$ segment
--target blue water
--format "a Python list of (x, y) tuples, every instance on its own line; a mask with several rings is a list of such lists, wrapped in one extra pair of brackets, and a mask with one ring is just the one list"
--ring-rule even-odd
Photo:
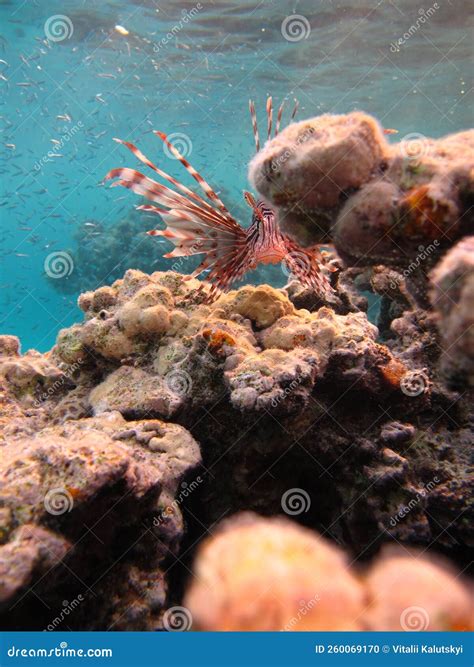
[[(248, 97), (254, 98), (261, 112), (267, 96), (300, 100), (299, 118), (330, 112), (342, 113), (360, 108), (378, 117), (384, 126), (398, 129), (397, 139), (413, 131), (437, 137), (472, 126), (472, 46), (468, 3), (458, 0), (419, 3), (408, 0), (393, 2), (354, 1), (258, 2), (219, 0), (212, 2), (138, 0), (127, 2), (16, 0), (0, 5), (1, 142), (0, 245), (1, 269), (0, 332), (20, 335), (23, 348), (50, 349), (59, 329), (82, 319), (76, 304), (78, 292), (112, 282), (127, 268), (170, 269), (170, 261), (159, 258), (169, 248), (142, 234), (156, 221), (134, 212), (137, 196), (120, 188), (101, 187), (100, 182), (110, 167), (138, 165), (127, 149), (113, 142), (113, 136), (133, 141), (162, 168), (188, 183), (183, 167), (165, 155), (160, 141), (150, 133), (152, 129), (182, 133), (189, 159), (217, 189), (234, 215), (246, 226), (250, 214), (242, 198), (248, 161), (253, 156), (253, 141), (248, 114)], [(48, 278), (46, 270), (54, 252), (73, 259), (63, 278)], [(290, 41), (282, 35), (282, 23), (292, 14), (302, 17), (303, 37)], [(265, 280), (282, 286), (287, 278), (277, 266), (250, 276), (252, 281)], [(55, 15), (62, 15), (63, 33), (52, 33)], [(129, 234), (116, 228), (129, 218)], [(187, 273), (193, 266), (187, 259), (180, 269)]]

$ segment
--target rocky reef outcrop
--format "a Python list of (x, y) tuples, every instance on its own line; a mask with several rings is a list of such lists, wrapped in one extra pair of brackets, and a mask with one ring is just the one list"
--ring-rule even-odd
[(427, 247), (432, 246), (428, 254), (435, 258), (465, 235), (473, 232), (474, 219), (472, 209), (474, 190), (474, 130), (461, 132), (436, 140), (415, 132), (396, 144), (389, 144), (377, 120), (361, 111), (342, 115), (327, 114), (292, 124), (264, 146), (250, 163), (249, 178), (256, 189), (277, 209), (279, 226), (305, 246), (331, 241), (347, 265), (372, 265), (376, 262), (406, 269)]
[(281, 226), (305, 245), (332, 243), (325, 256), (334, 293), (324, 297), (291, 278), (285, 288), (246, 285), (209, 302), (207, 285), (175, 271), (147, 273), (131, 268), (112, 284), (82, 293), (77, 301), (85, 320), (61, 331), (51, 352), (21, 351), (15, 336), (0, 336), (0, 623), (9, 629), (195, 629), (461, 630), (470, 628), (468, 584), (457, 575), (468, 568), (467, 551), (473, 544), (473, 474), (471, 453), (474, 440), (473, 139), (470, 131), (435, 140), (419, 137), (389, 145), (377, 120), (359, 112), (340, 116), (328, 115), (293, 124), (265, 145), (249, 166), (252, 183), (276, 208)]
[[(243, 509), (270, 516), (284, 513), (343, 548), (352, 560), (373, 559), (383, 545), (392, 542), (442, 551), (464, 568), (466, 547), (473, 544), (469, 454), (472, 443), (472, 390), (462, 375), (462, 390), (446, 383), (442, 344), (446, 336), (444, 314), (454, 316), (439, 300), (439, 315), (410, 306), (410, 293), (397, 281), (393, 310), (386, 316), (384, 341), (366, 315), (367, 300), (357, 291), (377, 275), (383, 285), (394, 277), (384, 269), (366, 275), (340, 266), (333, 278), (340, 301), (336, 311), (293, 281), (282, 291), (266, 285), (241, 287), (207, 305), (200, 282), (173, 272), (147, 274), (131, 269), (116, 283), (79, 296), (84, 322), (60, 331), (55, 347), (45, 355), (32, 351), (22, 355), (15, 337), (0, 337), (1, 417), (0, 421), (1, 621), (11, 628), (63, 627), (105, 629), (145, 629), (169, 627), (167, 610), (180, 603), (195, 547), (213, 524)], [(438, 284), (447, 290), (444, 276), (465, 260), (462, 252), (434, 276), (434, 298)], [(317, 558), (343, 563), (332, 547), (316, 540)], [(57, 622), (65, 602), (80, 597), (73, 613)], [(467, 303), (469, 290), (451, 288), (454, 302)], [(356, 607), (363, 593), (348, 570)], [(467, 354), (464, 342), (453, 353)]]
[(90, 388), (73, 379), (83, 360), (78, 356), (72, 365), (56, 364), (46, 356), (30, 353), (20, 356), (14, 337), (2, 337), (0, 361), (2, 419), (1, 424), (0, 507), (0, 612), (3, 627), (43, 629), (153, 629), (159, 624), (169, 591), (165, 571), (178, 551), (183, 534), (183, 520), (179, 507), (179, 498), (186, 486), (186, 476), (202, 462), (199, 447), (186, 428), (157, 419), (127, 420), (117, 411), (89, 417), (87, 395)]

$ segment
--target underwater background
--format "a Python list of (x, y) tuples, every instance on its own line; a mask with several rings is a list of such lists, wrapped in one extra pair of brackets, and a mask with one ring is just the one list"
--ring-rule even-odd
[[(114, 137), (132, 141), (162, 168), (188, 185), (191, 179), (178, 162), (165, 152), (153, 129), (172, 134), (175, 144), (220, 194), (229, 209), (245, 227), (251, 219), (241, 194), (247, 185), (247, 164), (255, 152), (248, 110), (248, 97), (255, 100), (262, 128), (266, 96), (272, 95), (275, 103), (288, 98), (284, 127), (294, 97), (301, 103), (297, 118), (362, 109), (378, 118), (384, 127), (398, 130), (395, 141), (413, 133), (437, 137), (472, 126), (472, 36), (468, 4), (458, 0), (431, 2), (309, 1), (305, 2), (161, 1), (12, 1), (0, 5), (1, 164), (0, 239), (1, 270), (0, 331), (20, 336), (23, 350), (51, 348), (60, 329), (83, 319), (75, 301), (80, 292), (114, 282), (127, 269), (191, 271), (197, 263), (192, 259), (168, 260), (161, 257), (171, 244), (145, 236), (157, 219), (134, 210), (138, 202), (133, 193), (100, 185), (106, 172), (116, 166), (138, 166), (125, 148), (113, 142)], [(262, 268), (246, 277), (247, 282), (266, 281), (275, 286), (286, 284), (287, 274), (279, 265)]]

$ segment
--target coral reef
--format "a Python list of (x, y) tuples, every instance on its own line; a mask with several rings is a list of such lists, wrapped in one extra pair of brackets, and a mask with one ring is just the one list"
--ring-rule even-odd
[[(472, 469), (474, 364), (473, 319), (474, 306), (472, 214), (472, 133), (389, 145), (377, 121), (359, 112), (341, 116), (324, 116), (292, 125), (264, 146), (252, 162), (250, 172), (254, 184), (278, 209), (281, 225), (305, 244), (335, 242), (324, 252), (334, 294), (319, 294), (291, 277), (284, 288), (245, 285), (208, 303), (209, 286), (175, 271), (150, 273), (130, 269), (112, 284), (81, 293), (78, 303), (85, 320), (61, 331), (50, 353), (21, 352), (16, 337), (0, 335), (0, 613), (3, 626), (14, 629), (170, 629), (169, 610), (184, 600), (196, 629), (378, 630), (471, 628), (467, 588), (452, 568), (467, 568), (467, 548), (473, 545)], [(95, 286), (122, 272), (111, 250), (86, 284), (79, 260), (75, 284)], [(184, 588), (197, 544), (196, 579)], [(378, 310), (377, 327), (367, 316)], [(222, 529), (209, 530), (225, 517)], [(404, 550), (386, 551), (395, 542)], [(452, 565), (438, 561), (440, 551)]]
[(167, 516), (166, 524), (154, 521), (173, 501), (186, 474), (200, 463), (199, 447), (188, 432), (180, 426), (157, 420), (126, 421), (118, 412), (110, 412), (99, 417), (68, 420), (60, 425), (41, 428), (33, 433), (17, 425), (6, 434), (7, 444), (3, 445), (0, 473), (1, 530), (0, 563), (0, 610), (3, 626), (13, 628), (47, 628), (51, 623), (51, 609), (61, 610), (68, 598), (82, 601), (60, 629), (152, 629), (158, 626), (167, 595), (167, 584), (164, 573), (169, 555), (176, 554), (183, 534), (183, 522), (179, 507)]
[(455, 572), (418, 554), (384, 554), (361, 573), (350, 567), (342, 551), (313, 532), (280, 517), (267, 519), (251, 514), (242, 514), (224, 522), (200, 547), (197, 554), (193, 578), (184, 601), (192, 617), (195, 629), (210, 631), (260, 631), (449, 630), (469, 630), (473, 628), (471, 599), (469, 588)]
[(76, 295), (80, 292), (89, 289), (94, 289), (104, 284), (108, 284), (121, 277), (127, 268), (132, 267), (145, 271), (151, 271), (161, 268), (168, 268), (169, 263), (156, 253), (156, 243), (145, 234), (150, 224), (143, 216), (133, 211), (125, 218), (108, 227), (95, 220), (87, 220), (73, 232), (73, 245), (67, 251), (71, 258), (71, 273), (58, 280), (57, 276), (49, 277), (49, 282), (53, 288), (63, 293)]
[(183, 602), (191, 612), (195, 628), (210, 631), (222, 630), (233, 631), (265, 631), (290, 629), (303, 630), (362, 630), (359, 620), (364, 608), (364, 594), (362, 586), (350, 571), (345, 558), (340, 550), (311, 531), (280, 517), (267, 519), (252, 515), (245, 514), (235, 516), (220, 526), (214, 535), (206, 540), (199, 549), (194, 570), (194, 578)]
[[(338, 542), (353, 559), (372, 559), (387, 541), (437, 549), (464, 568), (466, 548), (473, 544), (469, 451), (472, 444), (472, 390), (461, 375), (462, 391), (445, 383), (444, 351), (437, 341), (451, 332), (450, 317), (469, 318), (469, 265), (465, 245), (454, 249), (434, 273), (433, 296), (438, 314), (418, 308), (402, 274), (386, 267), (342, 268), (333, 275), (338, 302), (331, 305), (294, 281), (281, 291), (266, 285), (246, 286), (223, 295), (209, 306), (201, 282), (173, 272), (147, 274), (132, 269), (113, 284), (79, 296), (84, 322), (61, 331), (51, 352), (20, 354), (18, 341), (12, 336), (0, 337), (0, 441), (3, 451), (0, 471), (2, 619), (11, 628), (44, 628), (51, 622), (41, 600), (51, 609), (61, 609), (62, 600), (85, 597), (67, 621), (69, 627), (146, 629), (163, 627), (165, 609), (182, 598), (184, 575), (167, 573), (181, 550), (190, 558), (200, 535), (216, 522), (245, 508), (270, 517), (285, 511), (309, 530), (272, 522), (267, 539), (280, 530), (345, 570), (355, 609), (360, 603), (360, 586), (328, 539)], [(384, 343), (366, 314), (367, 300), (359, 289), (379, 290), (393, 307), (384, 311)], [(256, 628), (254, 618), (235, 619), (230, 615), (225, 622), (229, 628), (240, 622)], [(470, 349), (461, 338), (453, 353), (468, 358)], [(316, 605), (307, 619), (318, 626), (319, 612)], [(290, 501), (302, 497), (304, 507), (297, 512)], [(292, 593), (283, 581), (280, 593), (285, 600)], [(270, 606), (283, 624), (282, 607)], [(348, 628), (343, 616), (333, 625)], [(215, 627), (216, 619), (196, 622)], [(247, 522), (239, 529), (245, 543)], [(441, 290), (451, 299), (443, 302)]]
[(466, 383), (474, 387), (474, 235), (464, 239), (452, 248), (434, 269), (432, 275), (431, 303), (438, 314), (438, 320), (442, 344), (441, 366), (444, 373), (453, 385), (462, 386)]
[(250, 163), (249, 178), (257, 190), (277, 209), (280, 227), (302, 244), (308, 246), (331, 239), (340, 255), (348, 265), (381, 263), (406, 268), (428, 246), (434, 246), (429, 253), (434, 260), (454, 242), (473, 229), (472, 201), (474, 188), (474, 130), (465, 131), (436, 140), (417, 135), (395, 144), (389, 144), (376, 120), (360, 111), (343, 115), (324, 115), (291, 125), (266, 144)]
[(472, 591), (455, 570), (445, 564), (433, 561), (419, 553), (410, 554), (398, 552), (384, 554), (372, 565), (365, 578), (369, 602), (365, 618), (368, 628), (372, 630), (414, 630), (449, 631), (472, 630), (474, 626), (472, 614)]
[(283, 229), (298, 239), (304, 246), (326, 240), (331, 221), (338, 213), (348, 194), (364, 185), (380, 168), (388, 153), (388, 145), (377, 121), (365, 113), (355, 112), (344, 116), (327, 114), (319, 117), (291, 124), (260, 150), (249, 165), (249, 181), (279, 211), (279, 221)]

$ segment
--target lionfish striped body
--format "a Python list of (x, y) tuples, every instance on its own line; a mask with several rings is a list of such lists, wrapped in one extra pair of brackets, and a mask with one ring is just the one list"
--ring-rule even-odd
[[(250, 193), (244, 192), (245, 199), (253, 211), (251, 226), (246, 229), (242, 228), (231, 215), (214, 190), (167, 138), (165, 134), (155, 131), (156, 135), (163, 141), (169, 151), (185, 168), (198, 184), (205, 195), (205, 199), (155, 165), (133, 144), (119, 139), (114, 140), (124, 145), (144, 164), (173, 186), (172, 188), (149, 178), (135, 169), (125, 168), (111, 169), (103, 180), (118, 178), (111, 186), (121, 185), (155, 203), (138, 206), (138, 209), (159, 215), (166, 225), (164, 230), (152, 230), (146, 233), (152, 236), (164, 236), (174, 244), (175, 248), (164, 256), (170, 258), (200, 254), (205, 254), (204, 258), (192, 275), (196, 277), (208, 270), (206, 280), (212, 285), (206, 301), (212, 301), (220, 290), (227, 291), (233, 282), (243, 277), (245, 273), (260, 264), (284, 262), (288, 270), (305, 285), (314, 288), (321, 294), (332, 292), (330, 284), (322, 271), (323, 257), (317, 248), (303, 249), (279, 230), (274, 211), (263, 201), (256, 202)], [(250, 109), (257, 152), (260, 146), (254, 103), (250, 101)], [(267, 139), (271, 137), (273, 115), (272, 98), (267, 99)], [(279, 107), (275, 129), (275, 136), (279, 130), (283, 108), (283, 104)], [(296, 104), (290, 120), (295, 116), (297, 108)]]

